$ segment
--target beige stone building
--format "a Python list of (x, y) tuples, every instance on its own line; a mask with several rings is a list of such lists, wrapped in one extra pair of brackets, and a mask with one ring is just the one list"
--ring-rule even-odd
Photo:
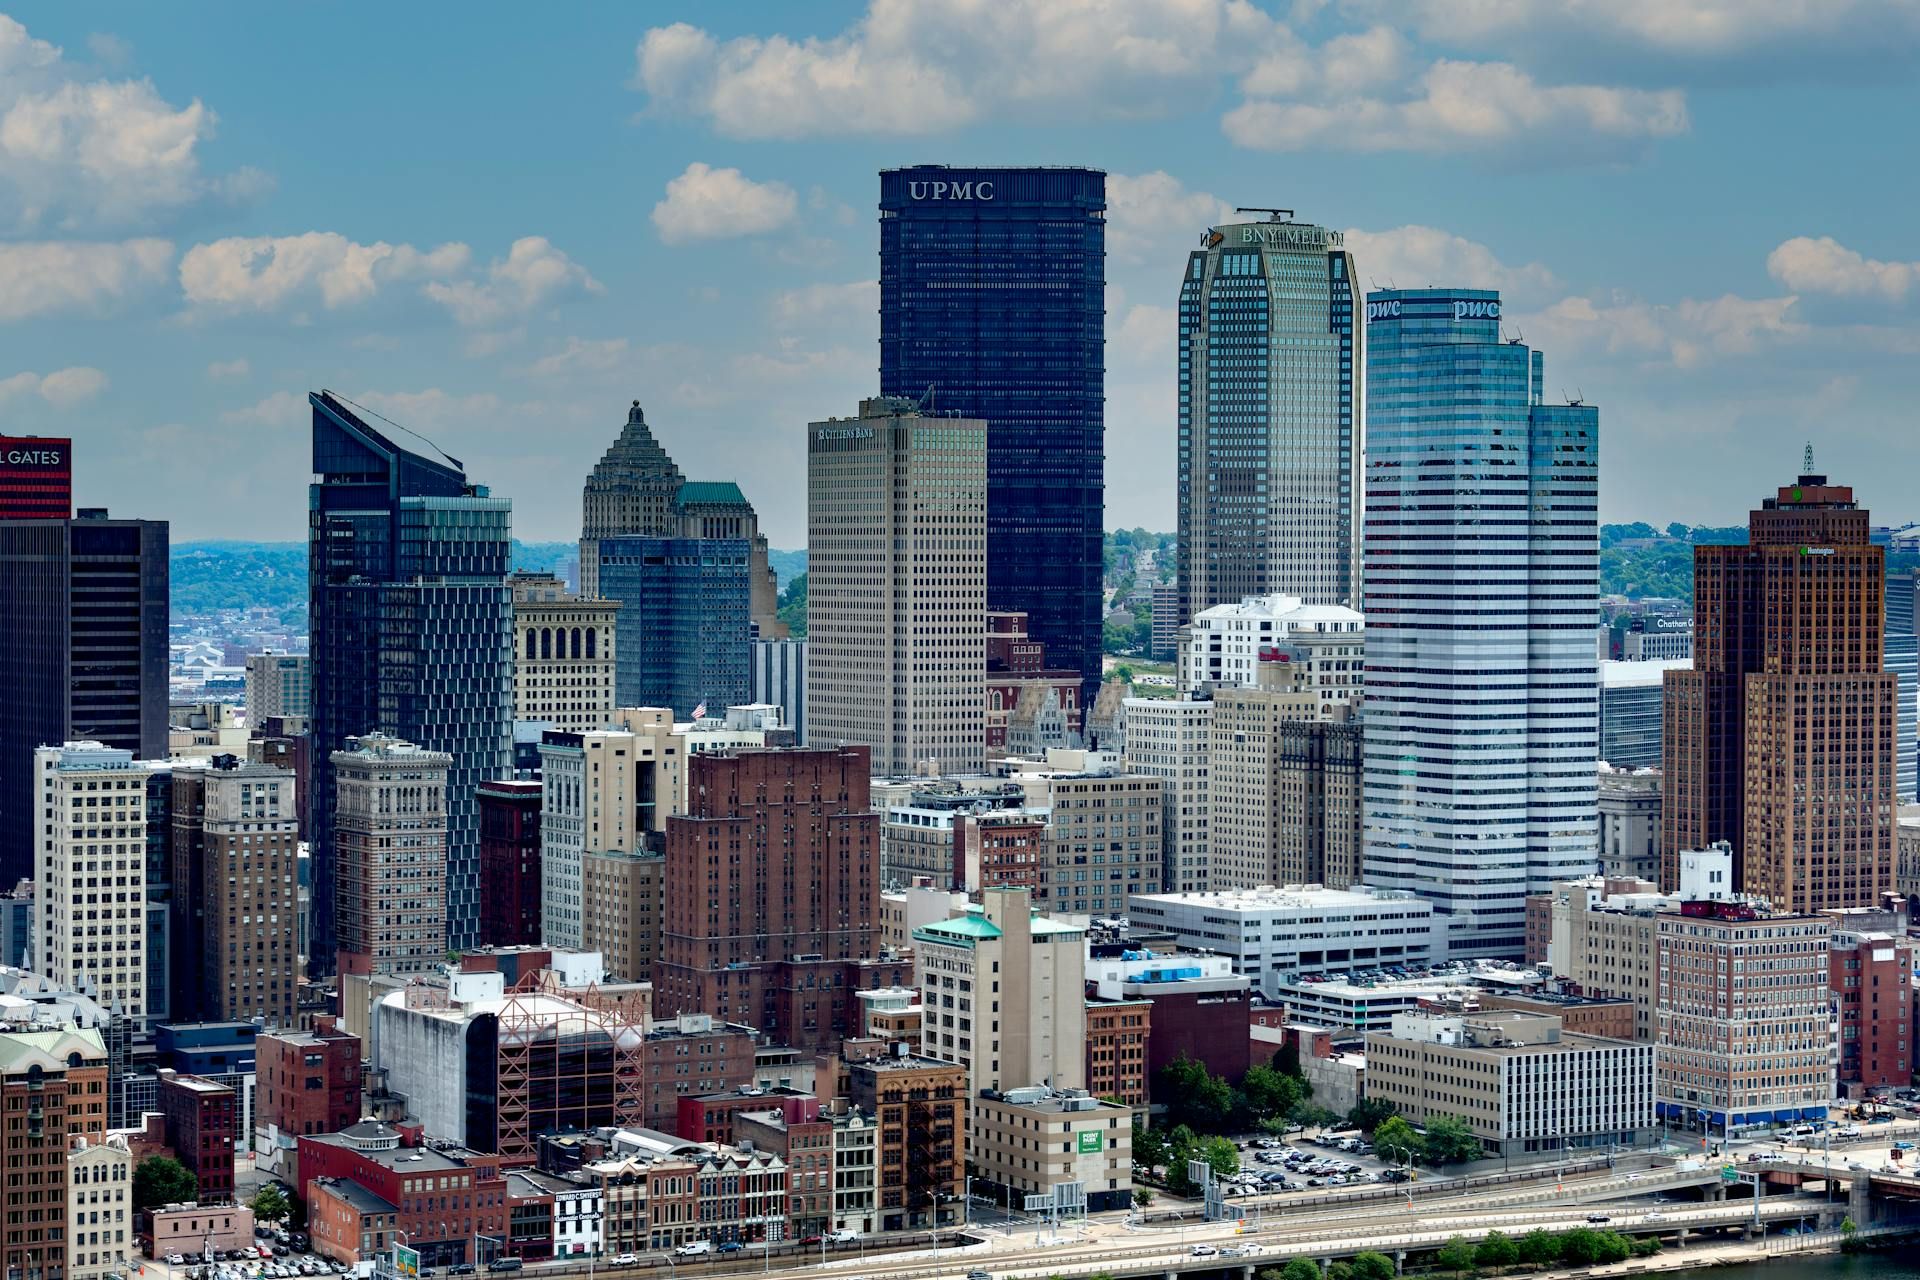
[(1650, 880), (1592, 878), (1554, 883), (1551, 892), (1552, 933), (1547, 954), (1555, 976), (1565, 979), (1586, 996), (1628, 999), (1634, 1006), (1635, 1039), (1650, 1042), (1655, 1038), (1658, 971), (1658, 912), (1674, 904)]
[(1085, 1087), (1085, 929), (1038, 914), (1027, 889), (985, 890), (982, 906), (914, 930), (915, 982), (923, 996), (921, 1052), (927, 1057), (960, 1064), (968, 1071), (968, 1097), (984, 1090), (1046, 1085), (1056, 1088)]
[(869, 745), (875, 775), (976, 772), (984, 767), (986, 698), (986, 422), (976, 419), (920, 416), (910, 400), (878, 398), (861, 401), (858, 417), (811, 423), (807, 429), (809, 538), (809, 742), (816, 746)]
[(1162, 854), (1162, 888), (1171, 892), (1202, 892), (1209, 888), (1211, 799), (1210, 758), (1214, 702), (1206, 699), (1129, 697), (1125, 701), (1125, 755), (1131, 770), (1163, 779)]
[(68, 1253), (67, 1280), (104, 1280), (111, 1276), (125, 1276), (137, 1265), (131, 1190), (133, 1162), (125, 1135), (116, 1134), (105, 1137), (72, 1136), (67, 1156), (67, 1191), (66, 1202)]
[(92, 740), (40, 747), (33, 756), (37, 809), (47, 820), (36, 823), (35, 896), (35, 960), (40, 972), (62, 987), (77, 988), (86, 983), (101, 1006), (119, 1006), (138, 1026), (146, 1015), (147, 962), (146, 842), (147, 838), (146, 784), (153, 767), (130, 753)]
[(394, 976), (428, 974), (445, 961), (448, 944), (446, 867), (448, 851), (447, 787), (453, 757), (381, 733), (348, 738), (350, 749), (332, 754), (337, 800), (335, 813), (336, 903), (340, 974)]
[(663, 904), (665, 855), (614, 849), (587, 851), (583, 856), (583, 926), (584, 948), (602, 953), (607, 972), (614, 981), (652, 983), (658, 955)]
[(1060, 1203), (1061, 1216), (1129, 1209), (1132, 1205), (1131, 1156), (1132, 1109), (1083, 1094), (1036, 1087), (979, 1093), (970, 1101), (968, 1153), (976, 1180), (990, 1184), (980, 1193), (1000, 1202), (1008, 1191), (1017, 1209), (1028, 1195), (1050, 1194)]
[(1635, 878), (1658, 882), (1660, 862), (1662, 779), (1658, 768), (1626, 769), (1602, 768), (1598, 775), (1599, 849), (1601, 874), (1614, 878)]
[(1217, 688), (1208, 769), (1212, 832), (1210, 875), (1213, 889), (1318, 883), (1341, 888), (1359, 881), (1362, 846), (1362, 739), (1354, 702), (1329, 702), (1291, 646), (1265, 649), (1253, 686)]
[(1395, 1015), (1389, 1031), (1366, 1034), (1366, 1096), (1393, 1104), (1400, 1114), (1416, 1125), (1444, 1115), (1464, 1119), (1490, 1156), (1520, 1157), (1633, 1147), (1653, 1137), (1654, 1047), (1650, 1044), (1589, 1036), (1565, 1031), (1560, 1017), (1506, 1009), (1461, 1015), (1438, 1015), (1420, 1012)]
[(578, 598), (557, 578), (544, 574), (516, 573), (509, 578), (514, 608), (515, 656), (514, 719), (546, 722), (563, 731), (580, 733), (604, 727), (614, 708), (616, 625), (619, 602)]

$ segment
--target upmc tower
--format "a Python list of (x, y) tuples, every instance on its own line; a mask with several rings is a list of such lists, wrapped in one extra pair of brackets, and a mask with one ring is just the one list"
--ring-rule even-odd
[(1077, 168), (960, 169), (919, 165), (881, 173), (881, 393), (918, 400), (932, 390), (923, 412), (987, 421), (987, 609), (1028, 613), (1032, 635), (1079, 670), (1088, 699), (1100, 680), (1104, 422), (1104, 172)]

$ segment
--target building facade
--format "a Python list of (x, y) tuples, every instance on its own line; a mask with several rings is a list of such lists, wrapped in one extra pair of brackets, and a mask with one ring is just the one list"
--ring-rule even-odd
[(260, 1018), (269, 1026), (292, 1027), (302, 973), (297, 925), (298, 800), (291, 771), (218, 754), (204, 769), (174, 769), (172, 779), (172, 858), (169, 947), (178, 979), (170, 992), (172, 1021), (230, 1021)]
[(0, 519), (0, 687), (8, 692), (0, 704), (0, 885), (33, 877), (40, 829), (33, 758), (38, 747), (93, 740), (147, 760), (168, 755), (168, 677), (169, 535), (167, 522), (107, 519), (104, 511), (83, 510), (78, 520)]
[(1279, 648), (1302, 667), (1306, 684), (1326, 708), (1325, 714), (1360, 697), (1364, 690), (1365, 620), (1362, 614), (1341, 606), (1305, 604), (1296, 596), (1278, 594), (1248, 597), (1237, 602), (1212, 606), (1199, 612), (1184, 629), (1179, 646), (1178, 687), (1189, 694), (1257, 684), (1266, 655)]
[(245, 662), (245, 704), (248, 727), (255, 731), (270, 717), (307, 717), (311, 709), (311, 661), (308, 655), (269, 652), (247, 655)]
[(1893, 884), (1899, 678), (1883, 666), (1885, 548), (1870, 543), (1869, 516), (1846, 486), (1829, 484), (1825, 475), (1803, 474), (1751, 513), (1746, 544), (1695, 547), (1696, 642), (1693, 668), (1665, 676), (1663, 866), (1669, 872), (1682, 851), (1724, 840), (1733, 844), (1740, 887), (1787, 912), (1870, 905)]
[(70, 1213), (68, 1159), (78, 1139), (97, 1144), (105, 1139), (108, 1062), (98, 1031), (50, 1030), (0, 1033), (0, 1098), (8, 1115), (19, 1119), (0, 1130), (0, 1156), (9, 1176), (0, 1200), (12, 1223), (0, 1246), (0, 1261), (11, 1276), (51, 1279), (67, 1275), (72, 1263), (67, 1235)]
[(1087, 999), (1085, 1007), (1086, 1039), (1086, 1092), (1097, 1098), (1113, 1099), (1138, 1110), (1144, 1110), (1148, 1102), (1147, 1049), (1151, 1037), (1152, 1001), (1140, 999)]
[(1882, 932), (1835, 927), (1830, 940), (1829, 985), (1837, 1018), (1837, 1080), (1842, 1096), (1858, 1097), (1870, 1090), (1908, 1088), (1913, 1075), (1913, 1053), (1915, 944), (1909, 939)]
[(170, 1069), (161, 1070), (157, 1101), (165, 1119), (166, 1142), (182, 1165), (195, 1177), (198, 1199), (201, 1204), (228, 1204), (234, 1200), (236, 1153), (244, 1148), (235, 1090), (199, 1076), (180, 1074)]
[(691, 765), (688, 813), (668, 819), (663, 927), (655, 998), (662, 1016), (699, 1011), (760, 1028), (778, 1043), (828, 1049), (852, 1031), (857, 1016), (851, 988), (808, 981), (804, 967), (863, 961), (877, 954), (879, 815), (869, 809), (869, 758), (865, 747), (834, 749), (743, 750), (731, 755), (703, 755)]
[(0, 436), (0, 520), (42, 519), (65, 520), (72, 516), (72, 442), (70, 438), (27, 436)]
[(123, 750), (90, 741), (38, 748), (32, 755), (32, 773), (39, 809), (52, 820), (43, 823), (35, 860), (36, 963), (50, 980), (69, 989), (87, 989), (102, 1005), (117, 1005), (137, 1023), (147, 1018), (146, 779), (152, 767)]
[(506, 580), (511, 566), (511, 504), (468, 481), (460, 465), (444, 455), (431, 457), (398, 444), (331, 392), (311, 393), (314, 481), (309, 490), (309, 606), (313, 688), (307, 830), (313, 853), (311, 948), (315, 972), (324, 972), (341, 948), (337, 934), (336, 763), (352, 736), (386, 735), (450, 757), (446, 778), (445, 929), (447, 942), (458, 949), (475, 943), (480, 917), (476, 788), (481, 782), (513, 776), (513, 606)]
[(756, 639), (752, 646), (752, 700), (756, 703), (775, 705), (781, 707), (781, 722), (792, 730), (796, 745), (808, 745), (808, 700), (807, 667), (809, 644), (806, 639), (788, 639), (770, 640)]
[(493, 946), (534, 945), (543, 941), (541, 913), (542, 897), (541, 824), (543, 790), (541, 782), (509, 779), (484, 782), (477, 788), (481, 879), (483, 890), (480, 937), (484, 944)]
[(654, 538), (633, 536), (602, 540), (598, 562), (599, 583), (607, 598), (620, 604), (621, 644), (616, 658), (615, 701), (619, 707), (666, 707), (689, 720), (700, 707), (720, 708), (747, 702), (751, 689), (751, 542), (740, 538)]
[(967, 1157), (966, 1109), (968, 1102), (966, 1072), (955, 1063), (898, 1053), (848, 1065), (848, 1096), (854, 1106), (874, 1119), (874, 1218), (880, 1231), (896, 1231), (954, 1224), (960, 1218)]
[(880, 199), (881, 395), (921, 398), (934, 388), (928, 410), (988, 422), (987, 604), (993, 611), (1022, 611), (1056, 662), (1081, 673), (1087, 703), (1101, 671), (1104, 448), (1105, 174), (1080, 168), (957, 168), (920, 166), (882, 171)]
[(581, 881), (583, 898), (582, 941), (585, 948), (602, 954), (609, 977), (620, 982), (652, 983), (656, 978), (665, 895), (665, 856), (657, 853), (607, 849), (583, 854)]
[(984, 765), (988, 512), (988, 423), (979, 419), (922, 416), (912, 400), (883, 398), (861, 401), (858, 418), (821, 421), (808, 425), (808, 688), (817, 695), (810, 734), (820, 746), (870, 745), (875, 773), (894, 776), (928, 768), (937, 773), (978, 772)]
[(338, 804), (330, 824), (335, 836), (338, 966), (340, 974), (398, 976), (432, 972), (449, 951), (449, 842), (453, 757), (377, 733), (348, 739), (350, 750), (334, 752), (329, 765)]
[(1050, 1195), (1061, 1218), (1132, 1208), (1132, 1110), (1078, 1090), (1064, 1091), (1038, 1087), (985, 1092), (970, 1100), (969, 1159), (977, 1181), (985, 1180), (990, 1199)]
[(1207, 699), (1133, 697), (1126, 700), (1125, 754), (1130, 770), (1162, 779), (1162, 889), (1171, 892), (1199, 892), (1210, 886), (1211, 814), (1210, 757), (1214, 703)]
[(132, 1196), (133, 1161), (124, 1135), (93, 1139), (75, 1135), (67, 1156), (67, 1280), (104, 1280), (111, 1276), (124, 1276), (130, 1268), (137, 1267)]
[(542, 722), (562, 731), (583, 732), (604, 726), (615, 705), (616, 625), (621, 605), (611, 600), (584, 599), (567, 591), (561, 579), (536, 573), (515, 573), (509, 578), (514, 618), (514, 719)]
[(1658, 1109), (1673, 1125), (1729, 1134), (1743, 1128), (1824, 1118), (1835, 1095), (1829, 980), (1831, 920), (1818, 915), (1766, 915), (1748, 903), (1688, 901), (1658, 917)]
[[(1384, 290), (1367, 295), (1366, 607), (1368, 612), (1364, 877), (1370, 884), (1420, 891), (1446, 912), (1451, 955), (1522, 957), (1526, 894), (1590, 871), (1595, 860), (1598, 699), (1593, 631), (1598, 587), (1598, 409), (1544, 403), (1544, 355), (1501, 337), (1499, 295), (1489, 290)], [(1470, 582), (1457, 576), (1462, 562), (1476, 566)]]
[(1600, 874), (1611, 879), (1632, 878), (1657, 882), (1661, 870), (1662, 778), (1658, 768), (1602, 767), (1598, 775), (1599, 851)]
[(1037, 914), (1027, 889), (984, 891), (982, 908), (915, 930), (915, 985), (921, 989), (924, 1008), (920, 1051), (925, 1057), (958, 1063), (966, 1068), (969, 1097), (985, 1090), (1044, 1084), (1056, 1088), (1085, 1088), (1084, 928)]
[(1558, 1015), (1502, 1010), (1455, 1017), (1416, 1013), (1397, 1015), (1389, 1031), (1366, 1035), (1366, 1096), (1390, 1103), (1414, 1125), (1442, 1115), (1465, 1120), (1489, 1156), (1556, 1157), (1594, 1149), (1632, 1149), (1655, 1137), (1654, 1105), (1655, 1049), (1651, 1044), (1595, 1037), (1564, 1030)]
[(1284, 592), (1316, 605), (1356, 605), (1359, 597), (1359, 525), (1362, 454), (1356, 377), (1365, 341), (1357, 321), (1353, 265), (1340, 232), (1291, 220), (1291, 211), (1272, 211), (1267, 221), (1211, 227), (1187, 260), (1179, 301), (1178, 578), (1182, 619), (1244, 597)]
[(1599, 662), (1601, 733), (1599, 759), (1617, 769), (1656, 768), (1662, 763), (1663, 687), (1665, 671), (1687, 669), (1688, 660), (1626, 662), (1606, 660)]

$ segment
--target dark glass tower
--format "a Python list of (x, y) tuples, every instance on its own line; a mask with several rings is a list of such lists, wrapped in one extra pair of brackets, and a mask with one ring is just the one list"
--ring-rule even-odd
[(33, 753), (38, 746), (90, 739), (150, 759), (167, 756), (169, 533), (167, 522), (108, 519), (104, 512), (83, 511), (80, 519), (0, 519), (0, 883), (7, 888), (33, 874), (35, 843)]
[(311, 784), (307, 798), (313, 869), (311, 969), (330, 970), (336, 950), (333, 752), (346, 749), (348, 737), (381, 732), (454, 757), (448, 784), (448, 945), (460, 949), (479, 941), (479, 842), (475, 789), (479, 783), (512, 777), (512, 633), (510, 503), (467, 481), (458, 459), (415, 452), (392, 438), (405, 430), (388, 424), (377, 430), (356, 410), (326, 391), (311, 394), (314, 483), (310, 487), (310, 649), (312, 657)]
[(594, 546), (602, 596), (622, 603), (615, 678), (615, 703), (621, 707), (669, 707), (682, 719), (703, 705), (716, 717), (751, 699), (750, 542), (742, 538), (678, 538), (618, 537), (602, 539)]
[(1081, 671), (1087, 706), (1100, 679), (1104, 423), (1104, 172), (1077, 168), (957, 168), (918, 166), (881, 173), (881, 394), (919, 398), (933, 392), (923, 411), (988, 421), (987, 608), (1028, 613), (1031, 633), (1058, 663)]

